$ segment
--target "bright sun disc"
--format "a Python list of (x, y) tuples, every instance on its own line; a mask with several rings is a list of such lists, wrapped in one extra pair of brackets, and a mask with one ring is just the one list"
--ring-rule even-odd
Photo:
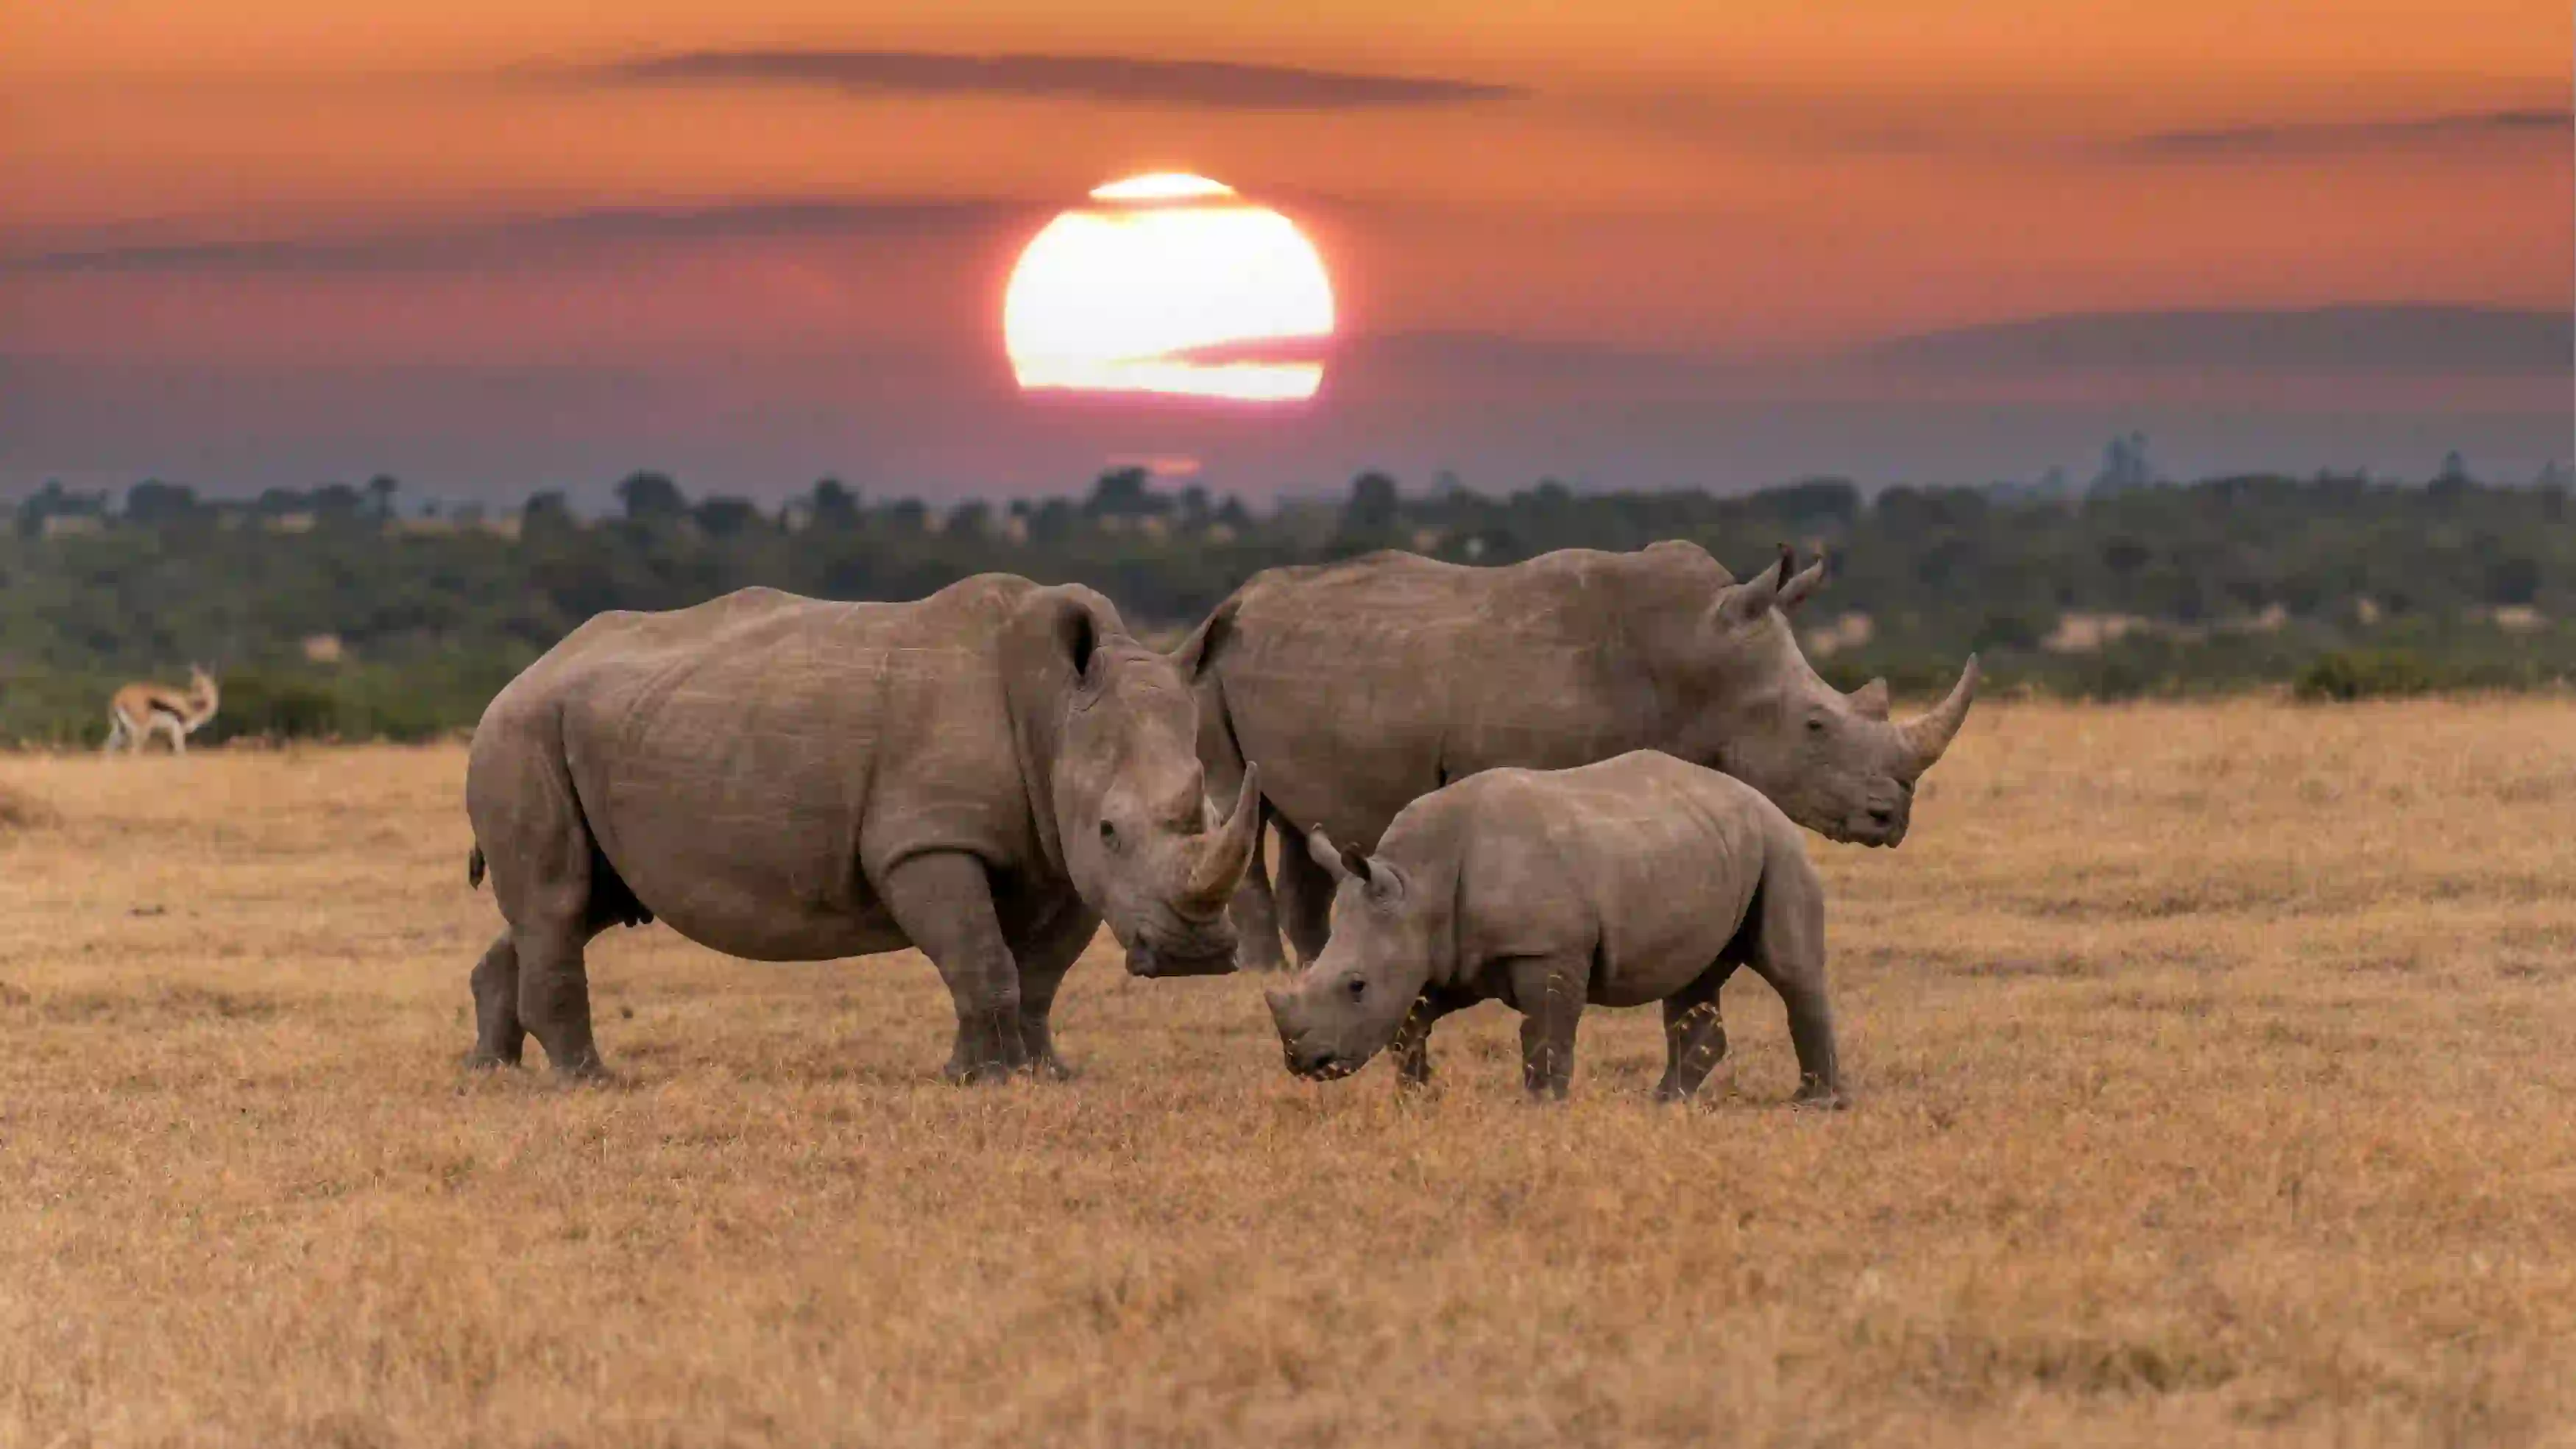
[(1090, 193), (1096, 205), (1065, 211), (1031, 240), (1012, 273), (1004, 299), (1005, 344), (1021, 388), (1187, 395), (1264, 402), (1311, 399), (1323, 379), (1318, 350), (1333, 332), (1333, 298), (1320, 255), (1286, 216), (1243, 200), (1222, 183), (1183, 173), (1154, 173), (1111, 182)]

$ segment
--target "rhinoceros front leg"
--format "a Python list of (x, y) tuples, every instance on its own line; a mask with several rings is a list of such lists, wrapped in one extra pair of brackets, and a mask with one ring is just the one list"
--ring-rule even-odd
[(1687, 1101), (1698, 1093), (1713, 1068), (1722, 1060), (1728, 1047), (1719, 1000), (1720, 988), (1735, 968), (1733, 962), (1720, 962), (1662, 1004), (1668, 1053), (1667, 1071), (1655, 1090), (1657, 1101)]
[(1761, 918), (1749, 963), (1783, 999), (1800, 1072), (1796, 1105), (1838, 1108), (1848, 1104), (1842, 1088), (1833, 1015), (1826, 981), (1822, 895), (1810, 880), (1776, 889), (1766, 876), (1760, 908)]
[(1019, 962), (1020, 1018), (1023, 1043), (1028, 1053), (1031, 1067), (1040, 1075), (1055, 1080), (1069, 1080), (1075, 1073), (1057, 1055), (1051, 1036), (1051, 1009), (1063, 978), (1099, 933), (1100, 917), (1076, 898), (1072, 898), (1044, 923), (1031, 943), (1015, 951)]
[(993, 1081), (1030, 1065), (1022, 1018), (1023, 1001), (1019, 968), (997, 918), (988, 877), (980, 859), (959, 851), (936, 851), (908, 857), (888, 871), (878, 893), (910, 941), (932, 960), (952, 994), (958, 1032), (945, 1075), (952, 1081)]
[(1561, 1101), (1569, 1094), (1577, 1026), (1585, 1003), (1589, 973), (1589, 959), (1566, 957), (1538, 957), (1521, 960), (1512, 967), (1513, 1004), (1525, 1014), (1521, 1033), (1525, 1087), (1536, 1100)]
[(1433, 1076), (1428, 1044), (1432, 1030), (1438, 1020), (1469, 1003), (1438, 988), (1424, 991), (1409, 1010), (1390, 1045), (1390, 1051), (1396, 1066), (1399, 1091), (1426, 1088)]

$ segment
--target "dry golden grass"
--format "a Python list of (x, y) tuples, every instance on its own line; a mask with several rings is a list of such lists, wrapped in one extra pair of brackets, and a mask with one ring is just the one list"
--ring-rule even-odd
[(0, 784), (0, 831), (32, 829), (59, 823), (59, 815), (48, 802), (24, 790)]
[(1652, 1012), (1592, 1014), (1569, 1107), (1522, 1104), (1509, 1015), (1491, 1006), (1443, 1027), (1439, 1094), (1400, 1106), (1383, 1065), (1333, 1086), (1288, 1079), (1251, 979), (1136, 984), (1101, 949), (1069, 983), (1060, 1036), (1086, 1076), (1068, 1087), (945, 1088), (946, 997), (917, 957), (786, 968), (719, 959), (658, 930), (610, 936), (592, 954), (603, 1044), (622, 1086), (563, 1090), (539, 1073), (468, 1077), (466, 975), (496, 916), (463, 882), (462, 752), (367, 749), (124, 760), (0, 758), (0, 783), (53, 809), (0, 846), (0, 1444), (1338, 1444), (1371, 1432), (1399, 1443), (2576, 1442), (2576, 704), (2525, 700), (2355, 708), (1982, 706), (1897, 853), (1814, 846), (1833, 884), (1835, 971), (1858, 1107), (1829, 1117), (1783, 1107), (1794, 1074), (1776, 1001), (1749, 979), (1729, 988), (1733, 1088), (1703, 1110), (1658, 1110), (1645, 1099), (1661, 1050)]

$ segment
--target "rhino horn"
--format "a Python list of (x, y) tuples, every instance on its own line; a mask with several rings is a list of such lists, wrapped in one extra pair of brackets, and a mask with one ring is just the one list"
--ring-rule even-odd
[(1872, 679), (1848, 697), (1852, 709), (1863, 718), (1879, 721), (1888, 720), (1890, 712), (1890, 699), (1888, 685), (1883, 677)]
[(1905, 744), (1914, 757), (1917, 771), (1928, 770), (1943, 754), (1963, 724), (1974, 698), (1981, 676), (1977, 657), (1972, 653), (1947, 697), (1929, 713), (1896, 726)]
[(1793, 611), (1811, 595), (1824, 581), (1826, 560), (1820, 555), (1809, 568), (1792, 576), (1780, 587), (1775, 606), (1784, 613)]
[(1182, 903), (1211, 912), (1222, 908), (1239, 885), (1253, 855), (1260, 823), (1257, 765), (1247, 764), (1233, 811), (1208, 842), (1185, 885)]

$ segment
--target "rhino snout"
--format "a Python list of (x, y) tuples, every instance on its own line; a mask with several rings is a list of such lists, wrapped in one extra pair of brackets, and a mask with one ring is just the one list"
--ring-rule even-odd
[(1315, 1042), (1314, 1023), (1305, 1019), (1298, 996), (1292, 989), (1265, 988), (1264, 997), (1280, 1035), (1284, 1064), (1293, 1075), (1310, 1080), (1330, 1080), (1351, 1074), (1365, 1059), (1346, 1054), (1332, 1044)]
[(1293, 1074), (1305, 1079), (1320, 1081), (1336, 1080), (1351, 1075), (1362, 1064), (1359, 1060), (1346, 1057), (1328, 1048), (1304, 1050), (1290, 1048), (1286, 1054), (1288, 1068)]
[(1149, 979), (1230, 974), (1238, 969), (1236, 942), (1230, 930), (1192, 934), (1185, 939), (1162, 941), (1141, 934), (1126, 950), (1126, 968), (1131, 976)]
[(1870, 791), (1845, 820), (1841, 838), (1847, 842), (1873, 847), (1893, 847), (1901, 843), (1910, 825), (1911, 790), (1900, 783), (1890, 782)]

